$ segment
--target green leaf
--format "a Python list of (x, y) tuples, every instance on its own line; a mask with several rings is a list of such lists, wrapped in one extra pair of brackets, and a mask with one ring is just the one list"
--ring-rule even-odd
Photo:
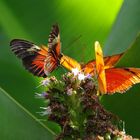
[(23, 140), (31, 140), (29, 139), (38, 140), (42, 140), (47, 139), (51, 140), (54, 139), (55, 134), (48, 128), (43, 124), (40, 121), (16, 101), (7, 93), (2, 89), (0, 88), (0, 127), (0, 138), (3, 140), (10, 140), (14, 139)]
[(140, 7), (140, 1), (138, 0), (124, 0), (124, 2), (122, 6), (114, 24), (111, 31), (109, 36), (105, 44), (105, 54), (107, 55), (111, 55), (111, 54), (123, 52), (127, 50), (130, 46), (136, 37), (137, 35), (140, 30)]
[(140, 33), (136, 36), (136, 40), (135, 38), (134, 40), (126, 51), (124, 55), (121, 59), (117, 65), (117, 67), (140, 67), (139, 55), (137, 55), (140, 50)]

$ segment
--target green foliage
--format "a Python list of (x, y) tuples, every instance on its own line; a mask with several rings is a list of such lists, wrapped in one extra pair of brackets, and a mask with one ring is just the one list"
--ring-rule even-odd
[(41, 123), (39, 119), (38, 119), (34, 116), (22, 106), (10, 96), (9, 95), (9, 94), (4, 91), (5, 90), (0, 89), (0, 109), (1, 113), (0, 118), (0, 125), (1, 129), (0, 134), (0, 138), (4, 140), (8, 140), (15, 139), (15, 138), (19, 140), (28, 140), (32, 139), (37, 140), (42, 140), (46, 139), (53, 140), (55, 133), (53, 132), (49, 129), (43, 124)]

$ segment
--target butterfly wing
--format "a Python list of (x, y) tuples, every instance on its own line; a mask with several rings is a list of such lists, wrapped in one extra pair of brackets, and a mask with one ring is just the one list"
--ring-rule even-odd
[(75, 60), (65, 55), (62, 55), (60, 62), (60, 64), (66, 68), (67, 69), (71, 71), (73, 70), (71, 69), (77, 68), (80, 72), (81, 68), (81, 65)]
[(95, 44), (95, 50), (96, 64), (96, 69), (98, 82), (98, 86), (101, 93), (101, 94), (105, 94), (106, 92), (106, 78), (105, 74), (104, 65), (103, 53), (101, 48), (99, 42), (96, 41)]
[(87, 63), (83, 65), (82, 66), (82, 71), (86, 74), (88, 74), (95, 75), (96, 71), (96, 64), (95, 60), (92, 60)]
[(40, 47), (31, 42), (21, 39), (15, 39), (10, 42), (11, 49), (14, 54), (22, 60), (23, 64), (27, 70), (36, 76), (42, 77), (46, 77), (46, 74), (44, 72), (44, 64), (46, 57), (48, 53), (48, 51), (47, 47), (44, 46)]
[(118, 54), (110, 56), (104, 57), (104, 61), (105, 67), (104, 68), (106, 69), (114, 67), (118, 62), (120, 59), (124, 54), (125, 53), (120, 53), (122, 54)]
[(109, 68), (111, 69), (106, 69), (105, 71), (106, 75), (107, 91), (108, 94), (112, 94), (116, 92), (122, 93), (129, 89), (133, 84), (140, 83), (140, 68)]
[(60, 38), (59, 29), (58, 25), (54, 25), (53, 24), (52, 29), (49, 36), (48, 43), (49, 52), (53, 54), (54, 56), (54, 58), (58, 59), (60, 55), (61, 51), (61, 45)]
[[(106, 69), (114, 67), (115, 64), (116, 66), (116, 64), (120, 59), (123, 55), (125, 53), (120, 53), (122, 54), (111, 55), (113, 56), (107, 56), (103, 58), (104, 60), (104, 69)], [(96, 64), (95, 60), (92, 60), (90, 61), (84, 65), (82, 67), (83, 72), (84, 70), (84, 73), (88, 74), (95, 75), (96, 71)]]
[(58, 25), (54, 25), (53, 24), (52, 29), (49, 36), (48, 43), (48, 56), (45, 61), (46, 61), (46, 63), (44, 67), (44, 70), (47, 75), (55, 69), (57, 68), (60, 62), (60, 59), (62, 55), (61, 54), (61, 45), (60, 38), (59, 29)]

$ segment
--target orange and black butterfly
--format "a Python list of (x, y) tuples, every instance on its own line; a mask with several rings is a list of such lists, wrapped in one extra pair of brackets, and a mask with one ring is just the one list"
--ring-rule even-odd
[(140, 68), (116, 68), (115, 66), (120, 59), (123, 55), (125, 53), (118, 54), (111, 56), (103, 57), (102, 49), (101, 48), (99, 42), (96, 42), (95, 45), (95, 54), (96, 60), (92, 60), (87, 63), (83, 65), (80, 65), (75, 59), (74, 61), (69, 57), (65, 56), (63, 59), (68, 60), (66, 61), (62, 60), (66, 63), (62, 63), (63, 66), (70, 70), (74, 68), (78, 68), (79, 71), (83, 71), (85, 75), (86, 74), (89, 74), (93, 76), (97, 75), (99, 89), (102, 95), (103, 94), (112, 94), (116, 92), (122, 93), (129, 89), (133, 84), (140, 83)]
[(60, 61), (59, 60), (61, 59), (62, 55), (60, 51), (61, 46), (60, 41), (59, 29), (58, 25), (53, 25), (49, 36), (48, 43), (48, 47), (47, 47), (43, 45), (42, 46), (38, 46), (31, 42), (21, 39), (15, 39), (10, 42), (11, 50), (13, 51), (15, 55), (21, 59), (23, 64), (28, 71), (37, 76), (41, 77), (45, 77), (59, 66)]

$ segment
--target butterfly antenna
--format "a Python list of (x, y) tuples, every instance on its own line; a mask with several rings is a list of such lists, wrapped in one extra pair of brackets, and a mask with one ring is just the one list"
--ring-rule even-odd
[(81, 40), (79, 39), (83, 36), (81, 35), (79, 35), (79, 36), (75, 38), (71, 41), (69, 41), (71, 42), (67, 44), (69, 45), (67, 45), (65, 50), (68, 50), (70, 45), (71, 47), (76, 41)]

